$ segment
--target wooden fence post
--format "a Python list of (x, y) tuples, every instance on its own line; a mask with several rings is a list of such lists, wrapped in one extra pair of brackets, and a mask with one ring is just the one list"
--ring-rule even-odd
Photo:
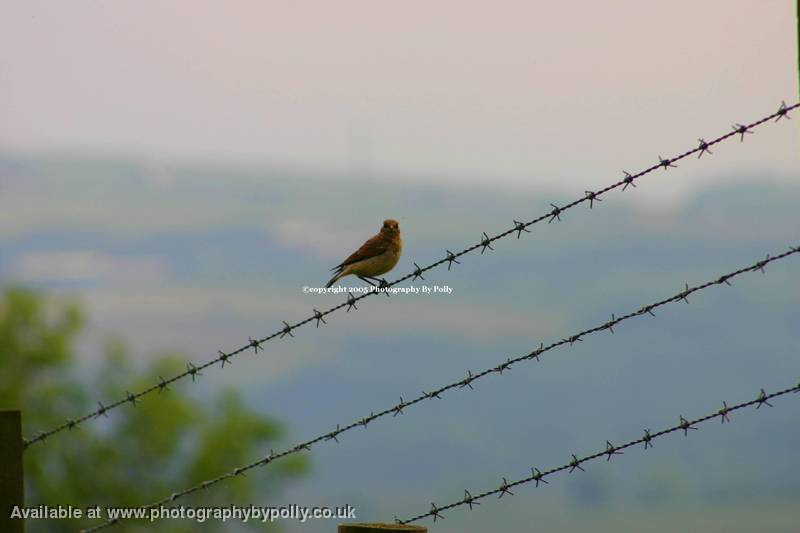
[(22, 456), (23, 449), (21, 427), (21, 412), (17, 410), (0, 410), (0, 531), (11, 533), (22, 533), (24, 529), (24, 520), (20, 518), (11, 518), (12, 509), (16, 506), (22, 508), (24, 504), (23, 473)]
[(423, 526), (411, 525), (384, 524), (380, 523), (368, 523), (366, 524), (340, 524), (338, 527), (338, 533), (423, 533), (427, 533), (427, 528)]

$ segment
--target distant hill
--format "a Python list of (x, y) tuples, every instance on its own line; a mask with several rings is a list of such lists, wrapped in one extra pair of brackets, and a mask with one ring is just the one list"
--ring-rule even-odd
[[(78, 296), (89, 306), (93, 334), (86, 342), (87, 363), (105, 333), (120, 332), (143, 354), (154, 348), (183, 348), (196, 363), (242, 343), (248, 335), (268, 335), (282, 324), (343, 301), (342, 295), (308, 296), (300, 288), (324, 283), (328, 269), (377, 230), (383, 217), (399, 219), (407, 247), (393, 278), (478, 241), (483, 231), (493, 235), (573, 199), (542, 191), (415, 182), (349, 180), (266, 169), (151, 165), (138, 161), (0, 155), (0, 278)], [(374, 297), (359, 304), (359, 311), (335, 313), (320, 329), (307, 326), (291, 339), (272, 343), (257, 359), (248, 354), (223, 371), (211, 368), (199, 382), (199, 391), (232, 382), (246, 391), (253, 405), (287, 419), (296, 438), (310, 437), (441, 385), (592, 326), (728, 272), (800, 243), (800, 185), (766, 185), (761, 176), (742, 176), (729, 185), (707, 188), (678, 210), (650, 214), (613, 192), (591, 210), (582, 205), (563, 214), (560, 222), (538, 224), (527, 234), (498, 241), (488, 253), (473, 252), (448, 271), (445, 265), (425, 274), (425, 283), (451, 285), (453, 295)], [(637, 438), (645, 428), (657, 428), (755, 396), (760, 388), (777, 389), (800, 379), (800, 259), (791, 258), (736, 280), (731, 287), (713, 287), (683, 302), (621, 325), (614, 334), (597, 334), (498, 376), (494, 375), (395, 417), (313, 448), (314, 477), (285, 498), (314, 505), (356, 505), (365, 521), (411, 515), (462, 497), (465, 486), (474, 493), (528, 473), (530, 466), (549, 467), (613, 443)], [(736, 414), (731, 424), (710, 423), (689, 437), (670, 436), (645, 453), (639, 449), (581, 473), (561, 476), (544, 489), (519, 488), (516, 497), (486, 504), (480, 510), (511, 527), (545, 512), (551, 531), (563, 530), (554, 514), (574, 509), (694, 512), (702, 504), (711, 518), (737, 506), (778, 506), (767, 514), (789, 517), (800, 492), (798, 404), (789, 399), (776, 402), (775, 408)], [(453, 510), (437, 532), (466, 530), (470, 512)]]

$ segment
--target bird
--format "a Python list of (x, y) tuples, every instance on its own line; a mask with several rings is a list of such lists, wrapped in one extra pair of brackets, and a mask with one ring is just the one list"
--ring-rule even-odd
[(397, 263), (402, 253), (403, 242), (400, 235), (399, 224), (395, 219), (388, 219), (384, 221), (379, 233), (369, 239), (357, 250), (342, 262), (331, 269), (335, 274), (327, 284), (325, 288), (329, 288), (341, 278), (348, 275), (355, 275), (375, 287), (374, 281), (378, 282), (382, 281), (377, 277), (390, 271)]

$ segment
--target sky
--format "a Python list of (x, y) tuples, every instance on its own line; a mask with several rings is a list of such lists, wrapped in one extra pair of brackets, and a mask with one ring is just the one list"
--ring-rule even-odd
[[(0, 150), (15, 152), (55, 151), (98, 155), (130, 154), (156, 161), (178, 159), (268, 165), (348, 177), (499, 182), (510, 185), (574, 188), (655, 163), (659, 155), (676, 154), (729, 130), (734, 123), (752, 121), (798, 99), (794, 3), (786, 0), (674, 1), (670, 3), (617, 0), (602, 2), (365, 2), (128, 1), (108, 2), (0, 1)], [(797, 173), (800, 136), (793, 125), (749, 136), (746, 149), (720, 148), (725, 157), (696, 166), (693, 173), (643, 195), (652, 203), (668, 205), (685, 197), (700, 177), (731, 175), (754, 168), (784, 175)]]

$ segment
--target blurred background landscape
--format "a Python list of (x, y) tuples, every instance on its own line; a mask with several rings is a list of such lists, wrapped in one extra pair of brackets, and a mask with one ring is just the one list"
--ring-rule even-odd
[[(492, 9), (451, 4), (426, 7), (426, 15), (357, 2), (309, 8), (232, 3), (226, 8), (204, 4), (188, 15), (185, 2), (154, 4), (119, 3), (111, 13), (91, 3), (0, 3), (0, 282), (8, 308), (38, 324), (36, 300), (45, 319), (68, 309), (58, 339), (36, 352), (11, 326), (21, 321), (2, 313), (1, 352), (0, 398), (22, 408), (27, 436), (175, 373), (260, 337), (345, 300), (341, 295), (304, 295), (303, 286), (324, 286), (329, 270), (392, 217), (400, 221), (405, 251), (390, 280), (480, 240), (584, 195), (689, 147), (797, 100), (795, 37), (790, 3), (775, 1), (697, 5), (679, 0), (667, 14), (631, 1), (577, 12), (543, 3)], [(754, 134), (716, 146), (713, 154), (649, 174), (634, 187), (564, 213), (560, 222), (537, 224), (528, 233), (425, 274), (425, 285), (450, 285), (454, 293), (368, 298), (354, 312), (332, 314), (320, 328), (307, 327), (202, 375), (113, 415), (27, 451), (30, 504), (94, 505), (97, 498), (141, 504), (376, 411), (597, 324), (800, 244), (797, 119), (763, 126)], [(409, 517), (478, 492), (566, 461), (678, 422), (799, 381), (800, 264), (794, 256), (690, 298), (601, 334), (462, 389), (324, 443), (282, 469), (257, 469), (236, 489), (211, 488), (208, 504), (355, 506), (359, 522)], [(794, 395), (765, 408), (734, 413), (731, 425), (712, 421), (687, 437), (673, 435), (572, 474), (556, 474), (545, 487), (519, 486), (512, 496), (445, 513), (446, 520), (427, 523), (432, 533), (479, 531), (793, 531), (800, 494), (800, 418)], [(335, 522), (279, 523), (288, 532), (333, 532)], [(54, 368), (23, 380), (20, 352)], [(120, 446), (140, 462), (121, 470)], [(162, 523), (164, 531), (192, 530), (192, 524)], [(30, 522), (31, 531), (51, 531), (60, 525)], [(105, 460), (95, 479), (80, 475)]]
[[(2, 278), (81, 303), (88, 324), (78, 340), (79, 374), (103, 363), (108, 335), (120, 335), (129, 348), (132, 366), (143, 370), (166, 348), (197, 364), (282, 326), (344, 300), (343, 296), (302, 294), (302, 286), (320, 286), (340, 252), (375, 231), (383, 217), (400, 213), (407, 246), (397, 275), (474, 241), (485, 230), (493, 234), (510, 226), (510, 219), (530, 218), (570, 199), (559, 194), (513, 193), (490, 188), (337, 182), (265, 172), (224, 170), (225, 183), (194, 169), (174, 168), (169, 182), (153, 182), (136, 162), (2, 157), (4, 204)], [(744, 177), (738, 182), (700, 192), (683, 207), (657, 219), (620, 204), (621, 193), (613, 193), (592, 209), (570, 209), (559, 223), (534, 225), (531, 235), (499, 241), (494, 252), (467, 256), (449, 272), (443, 267), (425, 275), (427, 284), (451, 285), (452, 295), (398, 295), (365, 300), (357, 312), (332, 314), (328, 326), (298, 330), (294, 339), (268, 343), (263, 355), (241, 354), (230, 367), (208, 369), (197, 383), (174, 386), (200, 400), (230, 387), (242, 393), (253, 411), (280, 418), (294, 443), (431, 389), (563, 337), (672, 294), (785, 249), (797, 236), (796, 186), (766, 186)], [(595, 335), (502, 375), (483, 378), (472, 392), (456, 391), (424, 406), (313, 449), (310, 474), (268, 503), (355, 504), (362, 519), (373, 520), (427, 510), (430, 501), (458, 500), (463, 489), (495, 486), (501, 477), (524, 476), (530, 466), (560, 465), (573, 453), (590, 453), (604, 444), (637, 438), (644, 428), (672, 425), (679, 415), (696, 416), (759, 392), (789, 385), (800, 377), (796, 353), (800, 283), (792, 257), (722, 288), (715, 287), (691, 298), (691, 306), (675, 305), (619, 326), (616, 335)], [(691, 529), (697, 520), (723, 531), (764, 522), (779, 532), (796, 518), (800, 435), (790, 399), (776, 401), (776, 408), (735, 414), (731, 426), (706, 425), (688, 440), (673, 435), (645, 454), (638, 448), (610, 463), (587, 466), (587, 473), (554, 479), (546, 489), (520, 488), (518, 498), (489, 503), (473, 514), (452, 512), (435, 530), (451, 531), (496, 520), (510, 530), (534, 517), (556, 530), (569, 530), (592, 523), (638, 528), (639, 521), (664, 521), (663, 531), (674, 530), (676, 519)], [(344, 204), (356, 206), (338, 232), (324, 227)], [(93, 400), (111, 400), (136, 384), (123, 382), (116, 396), (106, 396), (100, 383), (86, 393)], [(45, 216), (13, 231), (33, 205)], [(289, 530), (326, 530), (320, 522), (304, 526), (284, 524)], [(62, 435), (41, 446), (59, 448), (74, 435)], [(155, 396), (143, 401), (157, 409), (163, 398)]]

